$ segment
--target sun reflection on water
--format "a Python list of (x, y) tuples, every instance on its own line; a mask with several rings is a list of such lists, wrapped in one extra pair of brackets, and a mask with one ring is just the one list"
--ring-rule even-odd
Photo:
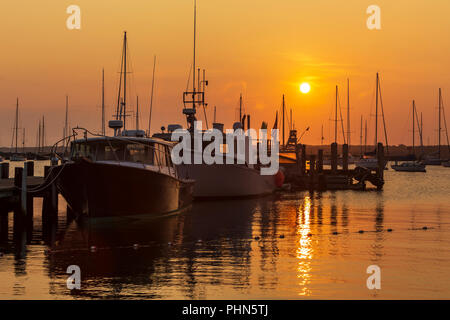
[(313, 208), (310, 196), (306, 196), (301, 206), (299, 207), (297, 219), (297, 228), (296, 233), (298, 237), (296, 255), (297, 260), (298, 258), (297, 277), (299, 280), (300, 290), (299, 295), (304, 296), (308, 296), (312, 294), (311, 290), (307, 287), (311, 280), (311, 260), (313, 256), (313, 250), (311, 244), (311, 239), (309, 235), (311, 230), (310, 222), (311, 214)]

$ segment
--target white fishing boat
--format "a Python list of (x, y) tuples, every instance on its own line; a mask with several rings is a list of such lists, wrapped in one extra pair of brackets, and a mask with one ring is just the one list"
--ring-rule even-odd
[[(202, 163), (196, 164), (184, 164), (177, 166), (181, 177), (195, 180), (194, 191), (194, 198), (229, 198), (250, 197), (266, 195), (274, 192), (277, 186), (279, 186), (283, 183), (284, 177), (280, 170), (276, 175), (262, 175), (260, 166), (252, 165), (247, 161), (243, 164), (239, 164), (233, 161), (233, 164), (207, 164), (202, 161)], [(200, 82), (200, 76), (196, 69), (195, 59), (196, 7), (194, 4), (194, 52), (192, 82), (192, 91), (183, 93), (183, 113), (187, 119), (188, 126), (187, 130), (190, 132), (191, 136), (195, 138), (194, 133), (195, 127), (197, 108), (202, 108), (205, 112), (205, 88), (208, 84), (203, 71), (203, 78)], [(172, 124), (168, 126), (168, 133), (155, 133), (153, 137), (171, 140), (172, 132), (177, 129), (182, 128), (182, 125)], [(240, 115), (240, 120), (233, 127), (234, 130), (243, 128), (245, 116)], [(202, 145), (201, 150), (186, 150), (194, 158), (196, 152), (202, 152), (206, 145)], [(224, 151), (223, 156), (233, 158), (237, 157), (236, 153), (228, 153)], [(215, 123), (212, 125), (217, 129), (223, 132), (223, 124)], [(250, 127), (250, 119), (247, 115), (247, 126)], [(199, 130), (196, 132), (204, 133), (204, 131)], [(251, 144), (246, 143), (246, 148)]]

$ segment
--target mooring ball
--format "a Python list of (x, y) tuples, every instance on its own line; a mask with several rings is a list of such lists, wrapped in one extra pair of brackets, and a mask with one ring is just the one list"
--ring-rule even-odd
[(387, 229), (388, 232), (392, 232), (393, 230), (389, 228), (390, 229)]
[(428, 229), (427, 226), (425, 226), (421, 229), (426, 230)]

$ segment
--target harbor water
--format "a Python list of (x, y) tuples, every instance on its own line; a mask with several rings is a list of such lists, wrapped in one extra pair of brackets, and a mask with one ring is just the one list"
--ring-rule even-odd
[[(0, 252), (0, 299), (102, 299), (106, 298), (145, 299), (450, 299), (450, 168), (427, 166), (427, 173), (405, 173), (389, 170), (385, 172), (386, 183), (383, 191), (286, 192), (256, 199), (195, 202), (189, 210), (180, 214), (158, 219), (134, 219), (66, 221), (66, 203), (60, 197), (58, 220), (50, 231), (43, 227), (41, 215), (42, 199), (35, 199), (33, 229), (23, 237), (14, 234), (13, 213), (9, 213), (7, 233), (1, 235)], [(79, 265), (81, 272), (81, 290), (70, 290), (67, 286), (67, 268), (72, 265)], [(367, 288), (367, 268), (374, 265), (380, 267), (381, 289)], [(41, 174), (44, 162), (36, 164), (36, 174)]]

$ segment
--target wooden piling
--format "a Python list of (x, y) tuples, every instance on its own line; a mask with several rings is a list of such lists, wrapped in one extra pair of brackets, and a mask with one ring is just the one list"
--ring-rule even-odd
[(30, 177), (34, 176), (34, 161), (27, 161), (26, 163), (27, 167), (26, 174), (27, 172), (27, 176), (32, 176)]
[(0, 163), (0, 179), (9, 179), (9, 170), (10, 168), (9, 163), (4, 162), (6, 163)]
[[(384, 181), (384, 171), (385, 163), (384, 152), (384, 148), (382, 143), (378, 143), (377, 146), (377, 152), (378, 168), (377, 173), (379, 178), (383, 181)], [(376, 188), (380, 190), (382, 187), (383, 186), (379, 186)]]
[(321, 149), (318, 150), (318, 154), (317, 171), (318, 173), (322, 173), (323, 171), (323, 150)]
[(8, 212), (9, 211), (1, 209), (3, 210), (0, 210), (0, 243), (3, 243), (8, 241), (9, 226), (8, 213)]
[(344, 171), (348, 171), (348, 164), (349, 148), (348, 144), (343, 144), (342, 149), (343, 158), (342, 159), (342, 163), (343, 169)]
[(336, 173), (337, 171), (337, 142), (336, 144), (335, 142), (331, 144), (331, 169), (332, 173)]
[(300, 174), (303, 175), (305, 174), (306, 170), (306, 147), (303, 143), (301, 146), (301, 163)]

